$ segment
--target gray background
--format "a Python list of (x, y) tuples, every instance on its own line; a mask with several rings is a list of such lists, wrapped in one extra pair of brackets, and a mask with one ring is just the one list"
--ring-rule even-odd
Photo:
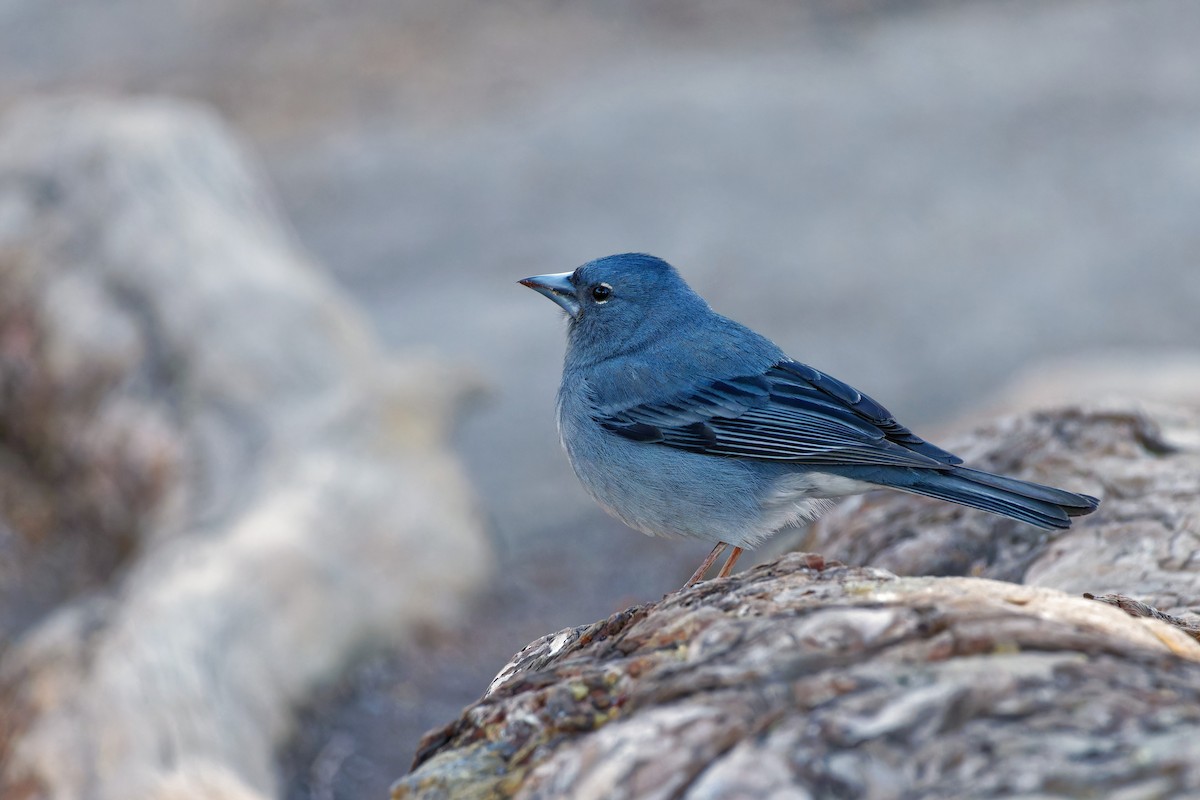
[[(255, 0), (161, 3), (154, 0), (0, 0), (0, 107), (36, 91), (165, 92), (212, 103), (257, 150), (301, 241), (363, 305), (390, 346), (432, 352), (479, 370), (493, 391), (462, 427), (457, 440), (496, 532), (503, 575), (471, 624), (412, 653), (373, 662), (319, 703), (292, 757), (294, 797), (376, 792), (403, 769), (420, 729), (444, 721), (478, 692), (506, 655), (540, 633), (604, 616), (627, 602), (655, 597), (679, 584), (708, 547), (642, 539), (603, 517), (576, 485), (557, 444), (552, 412), (564, 330), (555, 306), (514, 283), (526, 275), (567, 270), (598, 255), (639, 249), (667, 257), (717, 309), (766, 333), (791, 353), (873, 394), (918, 431), (970, 413), (1017, 372), (1044, 359), (1121, 348), (1197, 348), (1200, 322), (1200, 4), (1186, 0), (1035, 2), (555, 2)], [(354, 743), (359, 774), (321, 783), (315, 764), (341, 734)]]

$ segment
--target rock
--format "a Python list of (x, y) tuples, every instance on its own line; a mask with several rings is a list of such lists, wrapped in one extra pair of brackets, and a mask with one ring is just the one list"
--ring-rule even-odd
[(903, 575), (973, 575), (1059, 589), (1070, 593), (1127, 594), (1175, 616), (1193, 612), (1200, 590), (1200, 470), (1200, 407), (1149, 405), (1139, 408), (1126, 403), (1073, 408), (1003, 418), (950, 445), (971, 465), (1103, 497), (1099, 510), (1066, 532), (1042, 532), (1009, 520), (942, 503), (882, 492), (850, 499), (811, 527), (801, 547), (851, 564), (869, 564)]
[(595, 625), (553, 635), (532, 646), (543, 653), (517, 668), (455, 722), (428, 736), (410, 774), (395, 785), (392, 798), (429, 797), (613, 798), (674, 797), (994, 797), (1041, 793), (1079, 797), (1129, 790), (1132, 796), (1166, 797), (1200, 789), (1200, 643), (1158, 620), (1135, 619), (1112, 607), (1052, 590), (972, 578), (899, 578), (877, 569), (824, 565), (819, 558), (792, 553), (773, 565), (694, 587), (655, 604), (633, 608)]
[(5, 634), (28, 629), (0, 658), (4, 787), (25, 796), (114, 798), (270, 796), (277, 790), (273, 750), (288, 734), (292, 711), (318, 683), (332, 679), (362, 649), (405, 641), (417, 630), (456, 619), (490, 568), (490, 554), (470, 489), (444, 437), (477, 382), (457, 366), (389, 358), (343, 293), (298, 251), (251, 161), (216, 120), (198, 108), (166, 100), (117, 101), (65, 98), (26, 105), (0, 122), (0, 478), (0, 530), (5, 576), (23, 576), (0, 594)]
[[(1186, 446), (1200, 425), (1200, 413), (1183, 405), (1149, 411), (1096, 405), (999, 419), (956, 445), (970, 464), (1102, 495), (1101, 508), (1069, 531), (1044, 534), (991, 515), (890, 492), (847, 501), (812, 529), (809, 539), (824, 555), (793, 553), (744, 573), (708, 582), (594, 624), (545, 636), (514, 657), (484, 696), (454, 721), (425, 737), (410, 774), (393, 785), (393, 798), (429, 797), (608, 798), (681, 797), (1174, 797), (1200, 793), (1200, 647), (1189, 605), (1196, 597), (1194, 554), (1197, 453)], [(1122, 597), (1078, 596), (1084, 586)]]
[(1110, 594), (1097, 597), (1089, 593), (1084, 593), (1083, 597), (1096, 600), (1117, 607), (1131, 616), (1152, 618), (1162, 621), (1183, 631), (1194, 638), (1200, 640), (1200, 621), (1193, 619), (1185, 619), (1167, 614), (1144, 603), (1120, 594)]
[(1123, 348), (1041, 360), (1016, 375), (995, 396), (992, 416), (1020, 411), (1028, 411), (1089, 401), (1135, 408), (1149, 406), (1159, 408), (1173, 404), (1200, 405), (1200, 351), (1194, 350), (1151, 348), (1141, 349)]

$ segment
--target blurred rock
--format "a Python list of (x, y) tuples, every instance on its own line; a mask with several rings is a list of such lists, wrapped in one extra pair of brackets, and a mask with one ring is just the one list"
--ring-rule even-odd
[(643, 797), (1006, 797), (1022, 795), (1170, 797), (1200, 790), (1200, 643), (1156, 620), (1134, 619), (1113, 608), (1052, 590), (964, 578), (898, 578), (880, 570), (827, 565), (818, 557), (793, 553), (773, 565), (701, 585), (651, 605), (636, 607), (595, 625), (553, 634), (530, 647), (510, 674), (446, 728), (431, 733), (417, 755), (415, 772), (395, 784), (392, 797), (638, 798)]
[(1004, 518), (895, 493), (878, 493), (851, 498), (816, 523), (802, 540), (801, 548), (854, 564), (867, 564), (903, 575), (974, 575), (1059, 589), (1070, 593), (1125, 594), (1174, 615), (1196, 611), (1200, 583), (1200, 406), (1096, 405), (1002, 418), (948, 445), (973, 466), (1101, 496), (1101, 508), (1066, 532), (1043, 532)]
[(1110, 594), (1097, 597), (1089, 593), (1084, 593), (1084, 598), (1093, 599), (1117, 607), (1131, 616), (1153, 618), (1164, 622), (1183, 631), (1194, 638), (1200, 640), (1200, 620), (1194, 619), (1185, 619), (1167, 614), (1144, 603), (1122, 595)]
[(292, 709), (364, 648), (403, 641), (420, 628), (457, 619), (471, 590), (486, 579), (491, 559), (469, 486), (443, 442), (463, 400), (478, 390), (473, 376), (443, 363), (397, 362), (382, 352), (356, 308), (297, 250), (251, 162), (211, 116), (193, 107), (164, 100), (120, 102), (67, 98), (31, 104), (10, 114), (0, 128), (0, 486), (5, 633), (32, 626), (0, 659), (4, 786), (17, 797), (103, 798), (262, 797), (277, 792), (273, 750), (288, 734)]
[[(1148, 404), (1166, 404), (1200, 406), (1200, 350), (1158, 349), (1113, 349), (1099, 352), (1043, 360), (1019, 373), (995, 394), (991, 416), (1063, 405), (1099, 402), (1137, 407)], [(1195, 442), (1200, 447), (1200, 436)]]
[[(1101, 508), (1069, 531), (1048, 533), (956, 506), (885, 492), (844, 503), (814, 527), (807, 542), (825, 555), (794, 554), (731, 578), (706, 582), (653, 604), (634, 607), (601, 622), (545, 636), (517, 655), (482, 698), (453, 722), (425, 737), (410, 774), (395, 784), (393, 797), (901, 797), (1122, 796), (1164, 798), (1200, 793), (1200, 642), (1196, 640), (1197, 553), (1200, 452), (1179, 445), (1200, 427), (1200, 410), (1179, 406), (1151, 415), (1127, 408), (1070, 408), (1001, 419), (955, 445), (970, 464), (1102, 495)], [(972, 577), (899, 577), (879, 567), (919, 574)], [(870, 566), (852, 567), (824, 559), (826, 554)], [(1070, 596), (1086, 589), (1122, 596)]]

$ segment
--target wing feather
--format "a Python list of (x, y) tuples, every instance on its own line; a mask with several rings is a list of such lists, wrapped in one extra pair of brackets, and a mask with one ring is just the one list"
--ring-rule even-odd
[(802, 464), (829, 464), (936, 468), (961, 463), (961, 459), (924, 441), (896, 421), (882, 405), (848, 385), (809, 366), (785, 359), (760, 375), (740, 376), (712, 381), (689, 392), (668, 399), (618, 409), (606, 408), (597, 410), (597, 421), (606, 429), (631, 440), (717, 456)]

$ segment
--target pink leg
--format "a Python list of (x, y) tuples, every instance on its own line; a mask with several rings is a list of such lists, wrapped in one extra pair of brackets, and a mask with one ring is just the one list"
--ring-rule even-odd
[(718, 574), (718, 578), (728, 577), (735, 563), (743, 552), (743, 548), (735, 546), (726, 562)]
[[(686, 583), (683, 588), (687, 588), (701, 581), (704, 575), (728, 545), (724, 542), (718, 542), (709, 555)], [(735, 552), (740, 553), (740, 548), (735, 548)]]

